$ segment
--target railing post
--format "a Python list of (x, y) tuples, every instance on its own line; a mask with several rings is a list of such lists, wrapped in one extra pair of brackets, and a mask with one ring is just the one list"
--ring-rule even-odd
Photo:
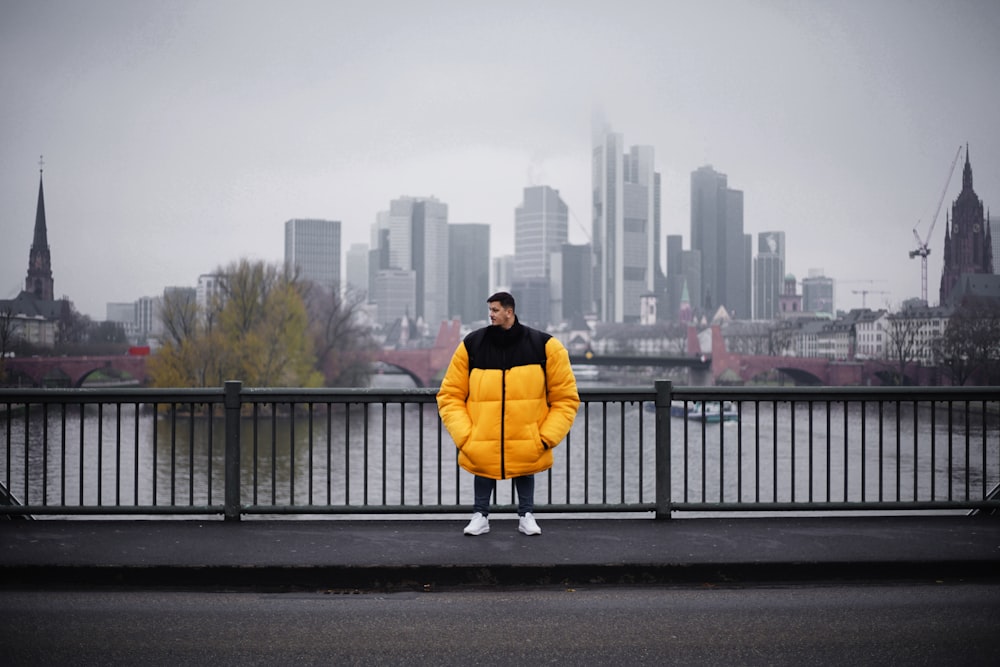
[(671, 519), (671, 424), (670, 411), (672, 388), (672, 380), (656, 380), (654, 384), (655, 388), (655, 475), (656, 519)]
[(242, 383), (238, 381), (226, 381), (224, 387), (225, 435), (225, 499), (224, 512), (226, 521), (237, 521), (241, 520), (240, 473), (240, 462), (241, 450), (240, 439), (241, 391)]

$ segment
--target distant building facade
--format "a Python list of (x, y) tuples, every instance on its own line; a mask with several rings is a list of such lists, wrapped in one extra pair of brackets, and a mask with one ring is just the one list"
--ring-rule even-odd
[(459, 317), (463, 323), (482, 321), (487, 319), (487, 308), (486, 299), (489, 295), (489, 275), (490, 229), (489, 224), (473, 223), (449, 224), (449, 317)]
[[(421, 320), (435, 332), (439, 323), (449, 318), (449, 275), (448, 206), (433, 197), (402, 197), (391, 201), (389, 210), (379, 213), (373, 237), (379, 245), (372, 249), (377, 251), (378, 270), (413, 271), (414, 299), (408, 312), (410, 319)], [(378, 294), (379, 289), (374, 289), (371, 299), (380, 306), (379, 321), (384, 320)]]
[(594, 294), (599, 320), (607, 322), (638, 322), (640, 318), (640, 299), (644, 294), (661, 292), (665, 283), (660, 265), (660, 175), (654, 168), (654, 151), (652, 146), (633, 146), (626, 151), (622, 134), (611, 132), (609, 127), (598, 127), (592, 157), (593, 225), (592, 244), (596, 264)]
[(827, 316), (831, 318), (835, 315), (834, 292), (834, 279), (825, 276), (822, 269), (811, 269), (809, 276), (801, 281), (802, 288), (803, 310), (807, 313)]
[(779, 302), (785, 274), (785, 233), (778, 231), (759, 233), (757, 255), (754, 265), (754, 308), (753, 317), (757, 320), (773, 320), (779, 315)]
[(293, 219), (285, 222), (285, 266), (289, 269), (297, 269), (300, 278), (315, 283), (332, 292), (338, 289), (341, 281), (341, 223), (337, 221), (314, 219)]
[(744, 233), (743, 210), (743, 191), (728, 188), (726, 175), (715, 171), (711, 166), (704, 166), (691, 173), (691, 249), (699, 252), (701, 259), (701, 290), (697, 297), (697, 305), (703, 312), (713, 313), (722, 305), (734, 318), (747, 319), (752, 316), (751, 305), (751, 237)]

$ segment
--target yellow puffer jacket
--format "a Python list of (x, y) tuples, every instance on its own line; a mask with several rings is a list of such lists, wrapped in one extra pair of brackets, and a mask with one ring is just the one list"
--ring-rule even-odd
[(538, 473), (551, 467), (553, 463), (552, 449), (562, 441), (572, 426), (580, 402), (567, 351), (557, 339), (543, 332), (525, 327), (516, 321), (508, 331), (492, 325), (472, 333), (457, 347), (443, 379), (437, 397), (440, 417), (459, 450), (458, 461), (462, 468), (475, 475), (495, 479), (511, 478)]

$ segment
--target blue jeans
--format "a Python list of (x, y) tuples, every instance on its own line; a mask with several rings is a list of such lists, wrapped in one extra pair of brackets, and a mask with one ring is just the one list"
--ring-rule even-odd
[[(496, 485), (496, 480), (479, 476), (474, 476), (474, 512), (478, 512), (488, 517), (491, 497), (495, 493)], [(512, 478), (518, 499), (518, 515), (523, 516), (529, 512), (533, 512), (534, 502), (534, 479), (533, 475)]]

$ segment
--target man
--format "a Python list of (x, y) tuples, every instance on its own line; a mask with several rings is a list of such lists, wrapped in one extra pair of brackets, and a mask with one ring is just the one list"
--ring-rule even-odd
[(549, 469), (553, 463), (552, 449), (562, 441), (572, 426), (580, 402), (567, 351), (560, 342), (549, 334), (522, 325), (516, 317), (514, 297), (506, 292), (498, 292), (487, 299), (491, 325), (470, 333), (456, 349), (437, 394), (439, 413), (458, 449), (458, 461), (461, 467), (474, 475), (474, 515), (464, 530), (465, 535), (481, 535), (489, 532), (489, 505), (498, 480), (512, 478), (518, 499), (519, 531), (526, 535), (539, 535), (541, 531), (533, 515), (534, 474)]

